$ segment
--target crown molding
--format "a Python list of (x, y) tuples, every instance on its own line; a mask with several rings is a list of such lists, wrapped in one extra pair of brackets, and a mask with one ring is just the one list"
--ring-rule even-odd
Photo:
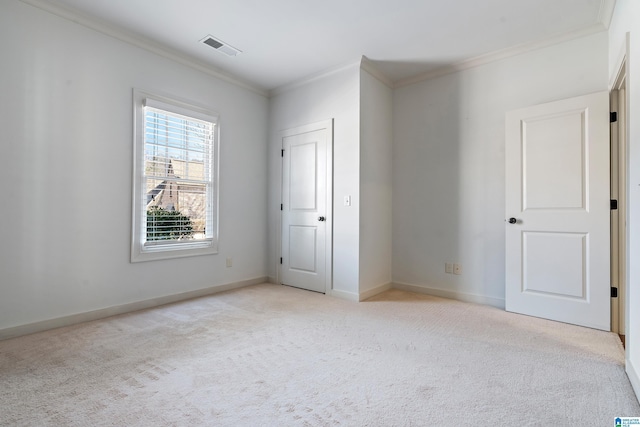
[(608, 30), (610, 26), (615, 8), (616, 0), (601, 0), (599, 12), (598, 17), (598, 22), (600, 23)]
[(229, 74), (209, 64), (205, 63), (162, 44), (156, 42), (103, 21), (71, 9), (42, 0), (19, 0), (22, 2), (83, 26), (156, 54), (237, 86), (263, 96), (268, 96), (268, 92), (250, 83)]
[(364, 56), (355, 63), (334, 67), (271, 90), (266, 90), (223, 71), (214, 66), (198, 60), (193, 57), (134, 33), (74, 10), (42, 0), (18, 0), (24, 3), (104, 34), (171, 60), (260, 95), (270, 97), (292, 90), (357, 65), (384, 84), (393, 89), (405, 86), (483, 65), (528, 52), (608, 30), (613, 16), (616, 0), (601, 0), (596, 24), (573, 32), (492, 52), (413, 76), (394, 81), (381, 72), (370, 59)]
[(358, 61), (340, 65), (306, 77), (301, 79), (274, 89), (269, 92), (270, 97), (276, 96), (309, 84), (322, 79), (351, 68), (358, 68), (367, 72), (382, 83), (393, 89), (394, 85), (393, 81), (390, 79), (375, 66), (372, 61), (365, 56), (362, 56)]
[[(454, 73), (508, 58), (532, 51), (562, 43), (601, 32), (607, 30), (602, 23), (598, 23), (591, 26), (578, 30), (542, 40), (534, 42), (525, 43), (512, 47), (492, 52), (442, 67), (411, 77), (395, 81), (394, 88), (399, 88), (445, 75)], [(602, 0), (606, 2), (610, 0)]]
[(296, 89), (307, 85), (314, 82), (351, 68), (360, 68), (361, 64), (361, 58), (356, 62), (352, 62), (327, 69), (318, 73), (313, 74), (302, 79), (278, 87), (269, 91), (269, 97), (273, 97)]
[(388, 87), (392, 89), (394, 88), (394, 82), (389, 78), (381, 71), (377, 67), (370, 59), (365, 56), (362, 56), (360, 65), (361, 69), (365, 71), (375, 78)]

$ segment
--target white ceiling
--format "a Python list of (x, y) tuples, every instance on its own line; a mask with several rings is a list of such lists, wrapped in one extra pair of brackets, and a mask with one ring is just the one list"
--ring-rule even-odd
[[(522, 45), (532, 44), (605, 30), (608, 26), (615, 0), (261, 0), (22, 0), (28, 3), (52, 10), (64, 11), (63, 15), (79, 17), (81, 22), (97, 28), (108, 28), (141, 38), (188, 57), (213, 69), (234, 76), (258, 89), (267, 91), (335, 67), (355, 62), (364, 54), (393, 82), (400, 82), (417, 75), (484, 55)], [(238, 57), (229, 57), (199, 42), (208, 33), (243, 51)]]

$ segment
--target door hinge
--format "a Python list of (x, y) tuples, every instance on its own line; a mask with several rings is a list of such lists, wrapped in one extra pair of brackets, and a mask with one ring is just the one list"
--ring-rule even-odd
[(283, 209), (283, 204), (281, 204), (281, 212)]
[(281, 150), (281, 157), (284, 157), (284, 151), (286, 150), (282, 149)]
[(610, 209), (613, 210), (617, 210), (618, 208), (618, 201), (615, 199), (611, 199), (610, 202)]
[(280, 260), (280, 264), (284, 263), (283, 262), (283, 258), (281, 256)]
[(611, 287), (611, 297), (613, 298), (617, 298), (618, 296), (618, 288), (614, 287)]
[(617, 112), (610, 112), (610, 122), (613, 123), (617, 122)]

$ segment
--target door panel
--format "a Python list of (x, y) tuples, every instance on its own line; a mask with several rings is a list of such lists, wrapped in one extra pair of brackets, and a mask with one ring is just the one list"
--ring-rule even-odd
[(317, 232), (317, 227), (309, 226), (297, 226), (291, 225), (289, 228), (289, 248), (298, 248), (294, 251), (289, 251), (290, 260), (289, 265), (290, 270), (294, 270), (303, 271), (311, 273), (317, 273), (316, 258), (317, 258), (316, 249), (318, 245)]
[(522, 120), (523, 159), (524, 163), (523, 174), (524, 183), (523, 194), (523, 210), (530, 209), (559, 209), (584, 208), (585, 173), (585, 146), (584, 111), (573, 111), (563, 115)]
[(587, 241), (588, 235), (581, 233), (557, 233), (535, 232), (523, 232), (523, 292), (530, 293), (546, 294), (553, 297), (577, 298), (582, 300), (586, 299), (588, 283), (585, 274), (587, 268), (585, 264)]
[(606, 330), (610, 328), (609, 237), (609, 120), (608, 94), (604, 92), (526, 108), (506, 113), (506, 217), (516, 219), (515, 223), (506, 222), (506, 310)]
[(324, 293), (330, 289), (331, 242), (330, 225), (331, 201), (330, 182), (331, 146), (331, 121), (284, 131), (282, 137), (283, 156), (282, 181), (282, 226), (280, 282), (287, 285)]
[(298, 210), (317, 211), (317, 176), (318, 172), (317, 141), (313, 141), (308, 143), (299, 144), (289, 142), (290, 150), (290, 176), (288, 182), (289, 186), (290, 210)]

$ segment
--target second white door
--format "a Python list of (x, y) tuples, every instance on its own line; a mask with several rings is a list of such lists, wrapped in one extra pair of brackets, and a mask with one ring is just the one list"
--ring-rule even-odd
[(609, 169), (609, 104), (607, 91), (508, 112), (506, 119), (506, 310), (606, 330), (610, 328), (610, 248), (609, 220), (610, 216)]
[(330, 290), (331, 240), (330, 178), (332, 125), (330, 120), (317, 124), (296, 128), (282, 133), (282, 180), (282, 229), (280, 283), (287, 285), (324, 293)]

